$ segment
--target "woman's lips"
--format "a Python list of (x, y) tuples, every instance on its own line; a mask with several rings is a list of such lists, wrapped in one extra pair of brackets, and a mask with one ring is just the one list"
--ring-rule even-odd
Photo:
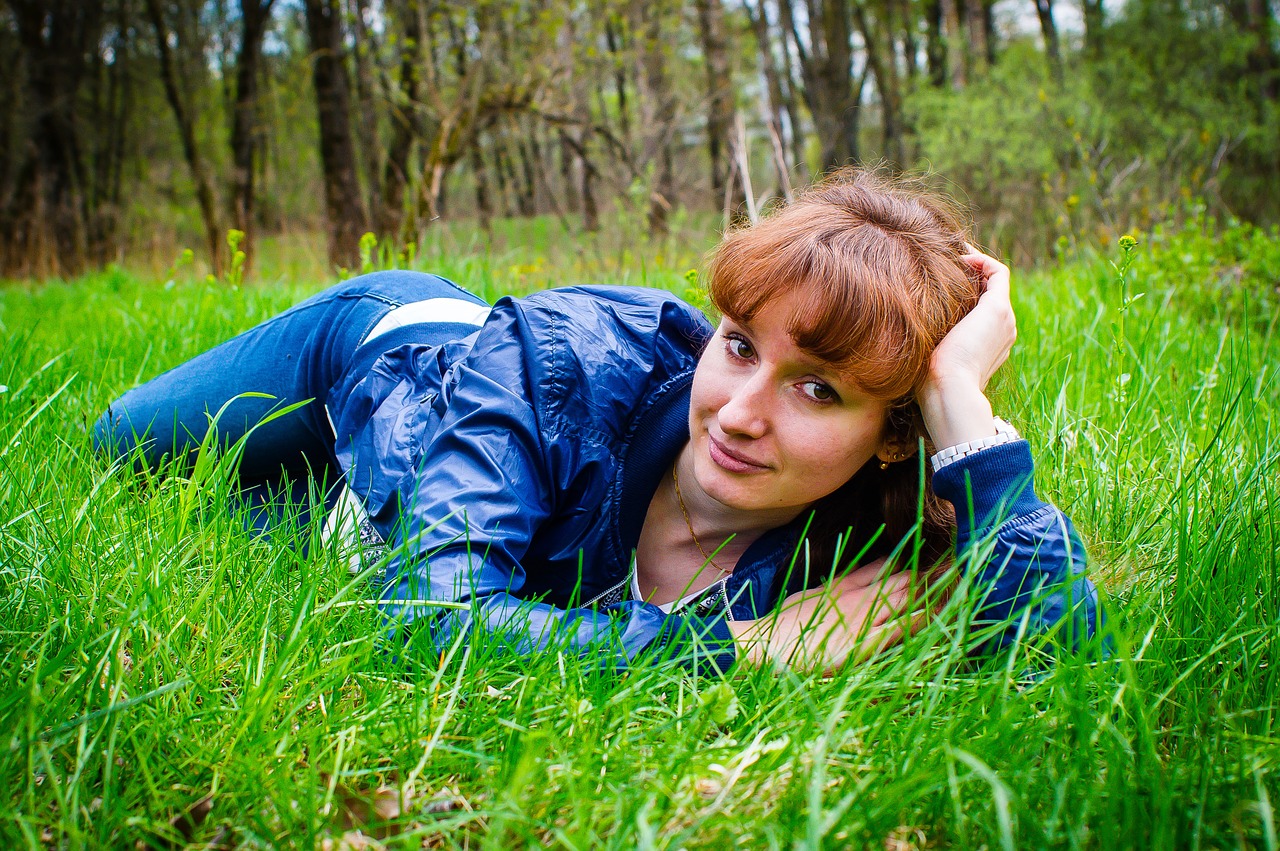
[(717, 465), (730, 472), (743, 474), (760, 472), (767, 469), (766, 465), (761, 464), (742, 454), (732, 451), (712, 436), (708, 435), (710, 457)]

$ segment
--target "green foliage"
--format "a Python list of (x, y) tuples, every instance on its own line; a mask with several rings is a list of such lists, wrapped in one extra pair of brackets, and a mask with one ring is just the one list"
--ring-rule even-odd
[(910, 95), (907, 107), (917, 130), (920, 156), (968, 199), (994, 233), (994, 242), (1024, 258), (1041, 258), (1091, 245), (1108, 246), (1123, 232), (1149, 228), (1182, 215), (1192, 199), (1205, 199), (1216, 209), (1241, 207), (1263, 221), (1280, 215), (1272, 188), (1280, 175), (1274, 140), (1280, 137), (1280, 109), (1258, 93), (1259, 78), (1244, 68), (1246, 35), (1223, 21), (1220, 7), (1203, 1), (1191, 5), (1144, 0), (1128, 4), (1104, 33), (1106, 49), (1097, 57), (1072, 56), (1062, 83), (1053, 81), (1044, 55), (1030, 42), (1010, 43), (989, 73), (958, 92), (926, 87)]
[(375, 270), (373, 255), (377, 247), (377, 236), (371, 232), (367, 232), (361, 236), (359, 244), (359, 252), (361, 264), (361, 273), (366, 274)]
[(1047, 256), (1060, 234), (1072, 241), (1116, 215), (1106, 207), (1114, 201), (1098, 184), (1112, 175), (1099, 175), (1093, 154), (1106, 134), (1106, 111), (1093, 93), (1086, 75), (1070, 75), (1060, 87), (1052, 82), (1043, 56), (1028, 43), (1012, 44), (987, 76), (959, 92), (925, 87), (912, 95), (907, 106), (918, 132), (920, 156), (973, 206), (989, 231), (979, 237), (1030, 256)]
[(1229, 217), (1224, 222), (1209, 214), (1204, 204), (1194, 203), (1189, 205), (1180, 222), (1156, 225), (1147, 236), (1153, 249), (1149, 258), (1148, 274), (1152, 284), (1172, 292), (1171, 305), (1180, 310), (1192, 311), (1212, 322), (1236, 324), (1253, 320), (1260, 333), (1270, 333), (1280, 312), (1280, 227), (1264, 228)]
[[(73, 282), (0, 290), (0, 731), (0, 845), (318, 847), (377, 836), (390, 847), (1266, 847), (1275, 835), (1280, 569), (1275, 316), (1280, 235), (1190, 211), (1175, 225), (1154, 227), (1106, 253), (1073, 252), (1054, 270), (1015, 277), (1020, 339), (995, 403), (1036, 446), (1038, 490), (1064, 508), (1082, 530), (1120, 647), (1109, 663), (1066, 658), (1035, 683), (1018, 678), (1028, 659), (1020, 649), (979, 668), (966, 661), (955, 621), (934, 621), (897, 650), (829, 677), (741, 670), (726, 680), (697, 680), (655, 664), (618, 676), (556, 653), (518, 660), (481, 641), (436, 652), (386, 652), (371, 587), (304, 524), (286, 525), (270, 542), (252, 539), (234, 511), (226, 455), (152, 477), (109, 466), (91, 452), (87, 428), (118, 393), (272, 314), (323, 285), (230, 288), (194, 276), (141, 281), (118, 268)], [(419, 258), (490, 298), (540, 285), (588, 280), (618, 249), (563, 251), (552, 237), (527, 253), (505, 248), (500, 228), (492, 251), (442, 230)], [(643, 280), (682, 292), (692, 284), (687, 253), (661, 263), (650, 254)]]
[(1157, 170), (1158, 177), (1186, 190), (1186, 195), (1221, 197), (1226, 209), (1248, 210), (1255, 219), (1276, 221), (1280, 208), (1273, 189), (1280, 176), (1275, 140), (1280, 137), (1280, 104), (1263, 93), (1264, 76), (1250, 69), (1249, 54), (1256, 35), (1236, 25), (1232, 6), (1210, 0), (1140, 0), (1126, 4), (1106, 32), (1105, 50), (1088, 68), (1099, 101), (1107, 110), (1112, 157), (1144, 156)]
[(230, 262), (224, 278), (225, 284), (237, 289), (243, 282), (246, 254), (240, 247), (244, 240), (245, 232), (235, 229), (229, 229), (227, 235), (227, 243), (230, 250)]

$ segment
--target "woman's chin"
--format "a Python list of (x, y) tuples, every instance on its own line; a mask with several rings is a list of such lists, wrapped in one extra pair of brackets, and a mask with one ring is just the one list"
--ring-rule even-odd
[(724, 507), (736, 512), (750, 513), (774, 508), (772, 490), (769, 486), (767, 471), (747, 475), (729, 472), (708, 459), (704, 469), (694, 468), (700, 488), (708, 497)]

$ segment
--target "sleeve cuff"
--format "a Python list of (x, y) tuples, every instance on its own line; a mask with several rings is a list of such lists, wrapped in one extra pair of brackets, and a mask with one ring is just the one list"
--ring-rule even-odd
[(1020, 440), (983, 450), (954, 462), (933, 475), (932, 486), (939, 497), (953, 504), (960, 532), (1001, 524), (1007, 518), (1031, 513), (1043, 505), (1034, 491), (1033, 464), (1028, 441)]
[(658, 644), (659, 654), (678, 662), (704, 676), (720, 676), (727, 672), (736, 659), (736, 645), (726, 619), (722, 616), (709, 619), (674, 615), (666, 617), (661, 630)]

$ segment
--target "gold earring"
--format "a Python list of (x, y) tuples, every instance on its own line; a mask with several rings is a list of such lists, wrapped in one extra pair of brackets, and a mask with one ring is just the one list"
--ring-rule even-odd
[(889, 465), (889, 461), (885, 460), (882, 460), (879, 465), (880, 470), (884, 471), (888, 469)]

